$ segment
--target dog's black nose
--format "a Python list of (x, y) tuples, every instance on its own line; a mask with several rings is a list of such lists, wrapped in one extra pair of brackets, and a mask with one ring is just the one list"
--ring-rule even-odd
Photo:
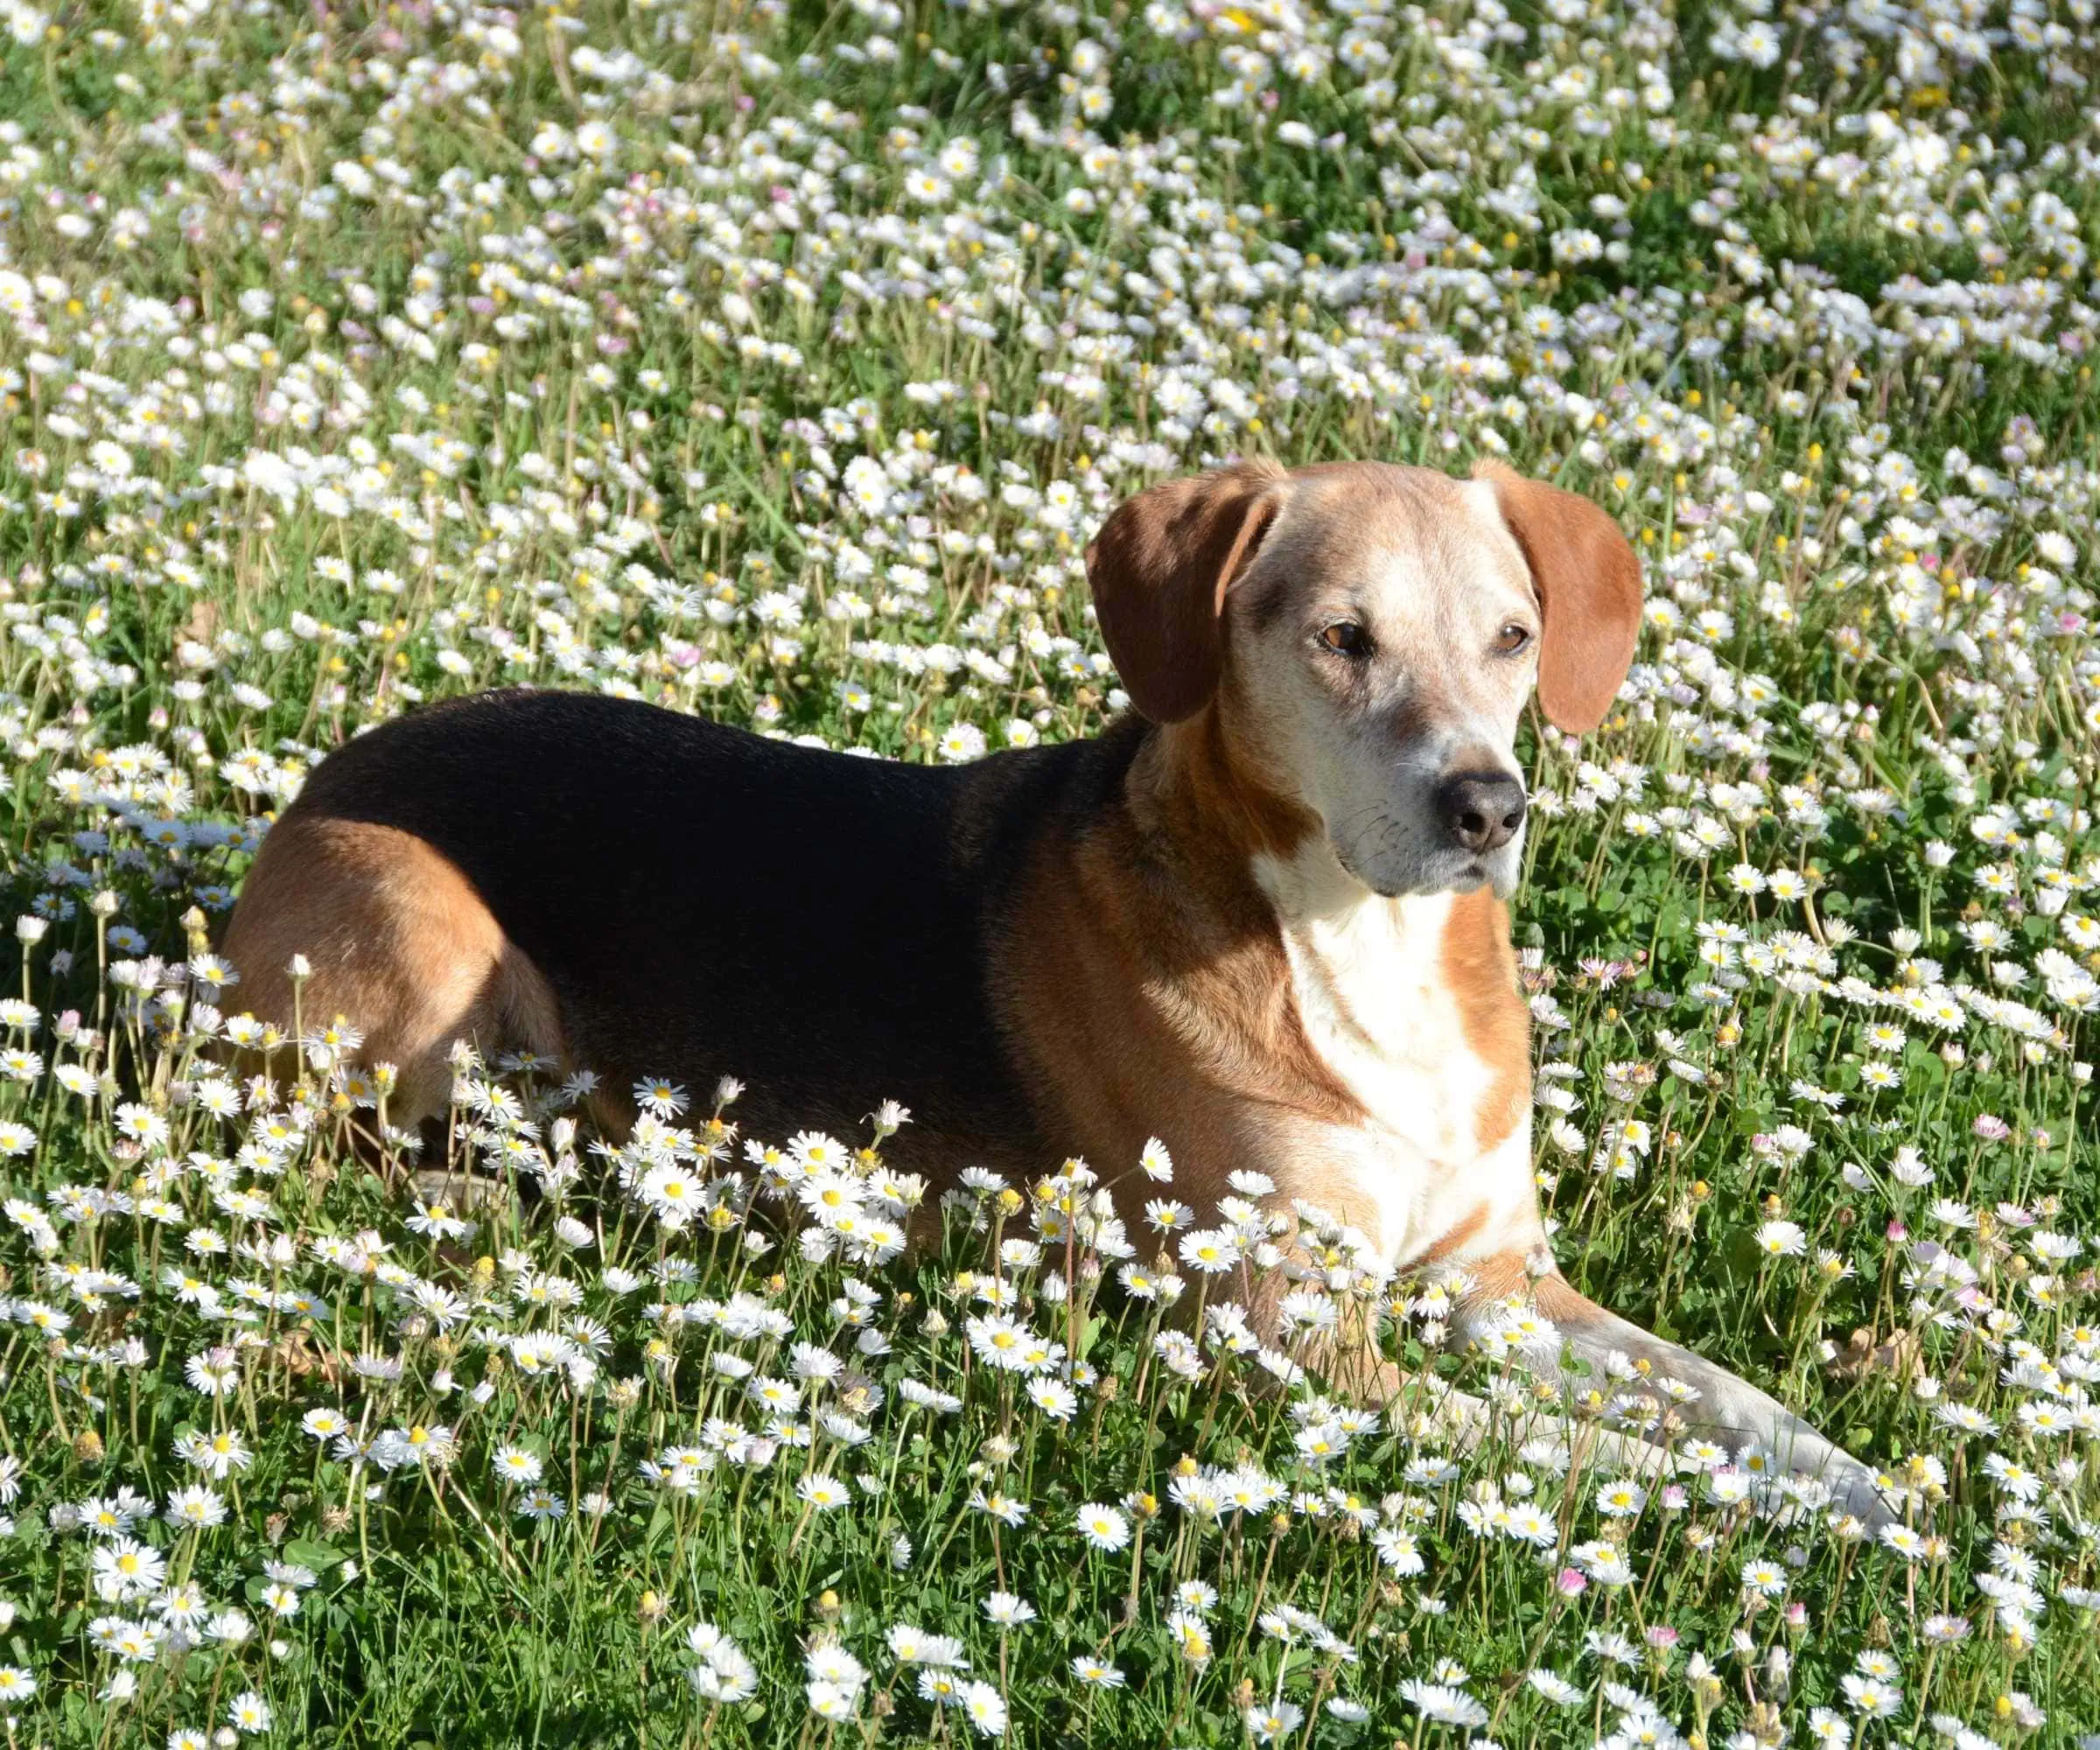
[(1521, 827), (1526, 807), (1526, 795), (1522, 783), (1508, 775), (1458, 774), (1443, 780), (1435, 794), (1438, 813), (1454, 842), (1475, 855), (1490, 852), (1510, 842)]

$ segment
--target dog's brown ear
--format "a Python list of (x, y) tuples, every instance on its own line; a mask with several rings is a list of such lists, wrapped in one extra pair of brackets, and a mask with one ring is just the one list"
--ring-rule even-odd
[(1480, 462), (1474, 475), (1492, 481), (1503, 520), (1523, 553), (1541, 603), (1543, 623), (1537, 686), (1540, 704), (1549, 721), (1571, 734), (1586, 733), (1601, 723), (1627, 675), (1635, 648), (1641, 614), (1642, 581), (1639, 562), (1618, 525), (1603, 509), (1586, 498), (1516, 474), (1496, 462)]
[(1224, 641), (1222, 618), (1226, 591), (1256, 552), (1279, 505), (1284, 471), (1270, 464), (1244, 464), (1205, 475), (1160, 483), (1125, 501), (1111, 514), (1085, 553), (1088, 573), (1101, 630), (1125, 688), (1142, 715), (1162, 725), (1181, 721), (1200, 712), (1218, 687)]

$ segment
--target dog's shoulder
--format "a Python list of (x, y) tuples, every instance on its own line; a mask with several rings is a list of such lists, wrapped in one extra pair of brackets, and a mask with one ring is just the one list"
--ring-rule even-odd
[(954, 864), (963, 876), (997, 887), (1016, 878), (1032, 850), (1048, 837), (1077, 838), (1108, 830), (1120, 819), (1130, 768), (1155, 730), (1136, 713), (1125, 713), (1098, 737), (1044, 747), (1002, 752), (964, 769), (948, 827)]

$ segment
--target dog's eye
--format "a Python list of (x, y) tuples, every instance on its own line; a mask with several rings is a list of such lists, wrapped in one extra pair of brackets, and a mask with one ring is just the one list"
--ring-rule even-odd
[(1496, 653), (1507, 655), (1519, 654), (1530, 644), (1532, 637), (1530, 629), (1522, 624), (1513, 622), (1505, 626), (1500, 633), (1494, 647)]
[(1324, 628), (1320, 635), (1320, 641), (1330, 649), (1347, 655), (1360, 656), (1368, 654), (1370, 644), (1368, 633), (1362, 626), (1353, 622), (1337, 622)]

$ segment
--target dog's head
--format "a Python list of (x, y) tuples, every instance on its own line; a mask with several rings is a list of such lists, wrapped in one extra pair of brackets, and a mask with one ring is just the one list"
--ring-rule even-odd
[(1624, 680), (1634, 650), (1642, 598), (1638, 560), (1612, 518), (1586, 499), (1485, 464), (1466, 482), (1417, 467), (1348, 463), (1292, 470), (1256, 463), (1156, 486), (1118, 507), (1088, 550), (1088, 568), (1102, 631), (1137, 710), (1161, 725), (1214, 714), (1236, 760), (1250, 765), (1263, 783), (1316, 816), (1340, 864), (1373, 891), (1388, 895), (1515, 886), (1527, 797), (1512, 753), (1518, 719), (1535, 683), (1545, 717), (1570, 733), (1595, 728)]

